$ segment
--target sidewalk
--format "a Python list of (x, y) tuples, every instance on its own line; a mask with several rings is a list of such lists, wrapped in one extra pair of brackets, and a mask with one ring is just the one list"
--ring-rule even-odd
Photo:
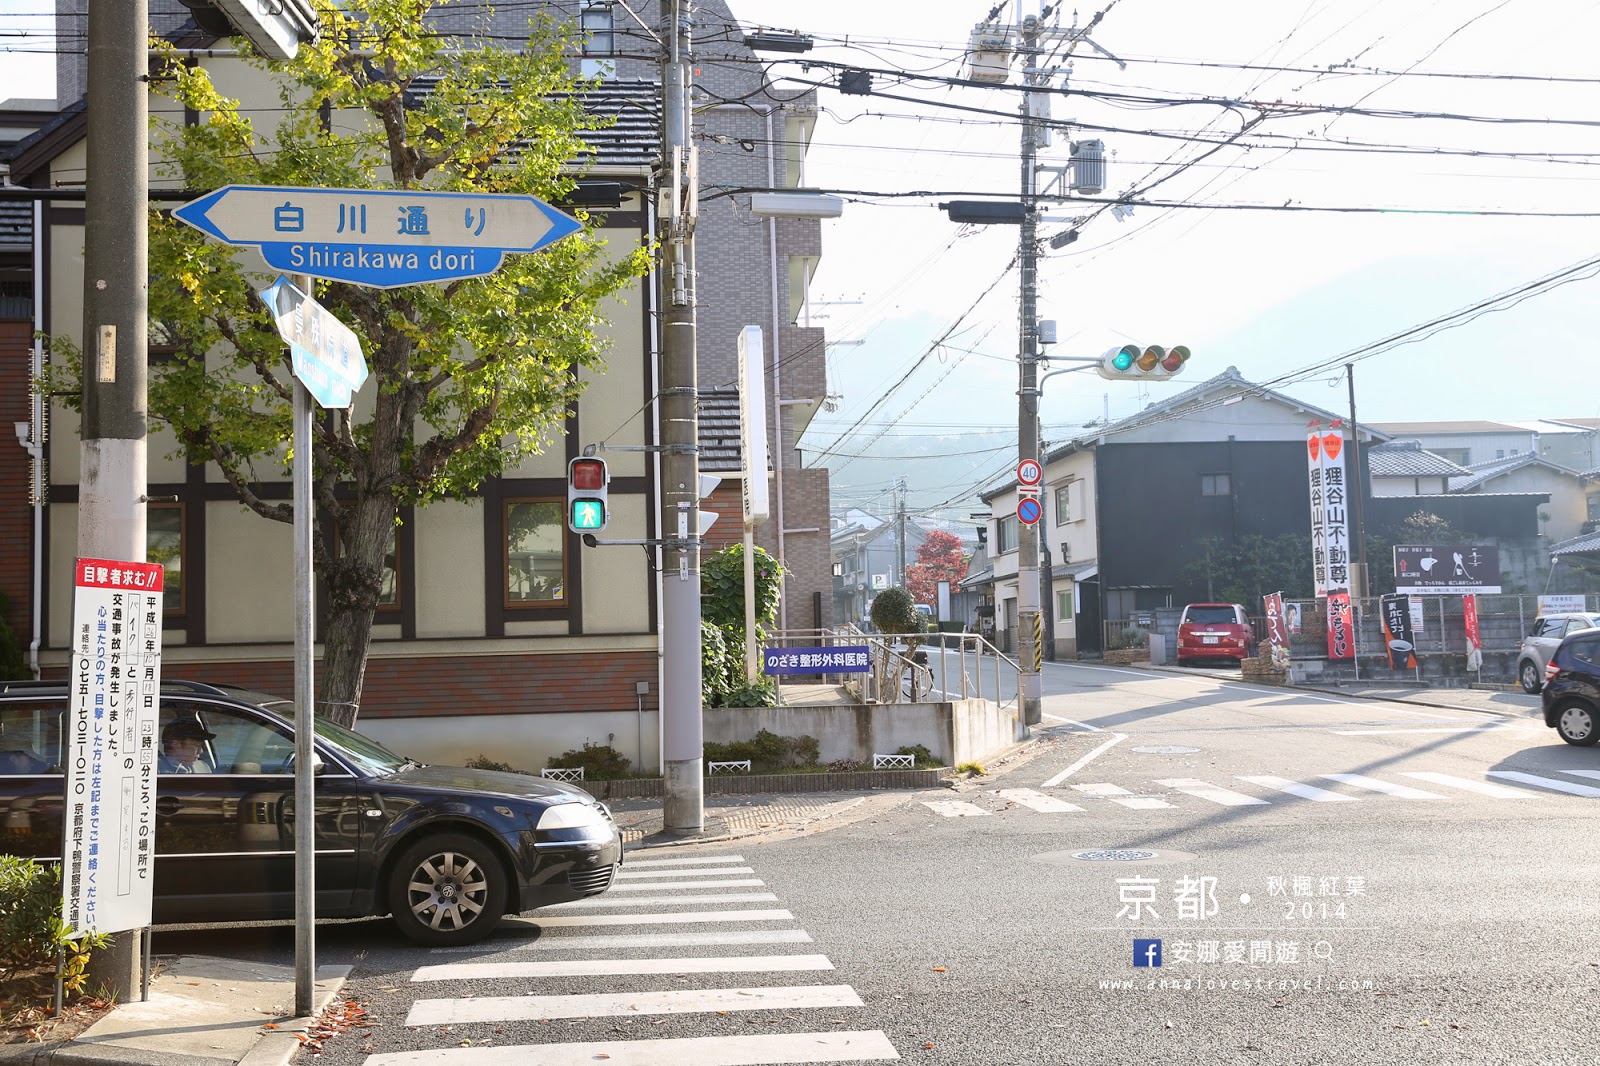
[[(157, 956), (158, 974), (151, 982), (149, 1001), (122, 1004), (72, 1040), (32, 1044), (0, 1045), (0, 1065), (20, 1066), (285, 1066), (302, 1043), (297, 1035), (312, 1027), (316, 1018), (293, 1018), (294, 979), (293, 968), (210, 956)], [(624, 800), (609, 804), (623, 832), (628, 856), (656, 848), (721, 843), (742, 839), (805, 832), (865, 806), (872, 796), (895, 793), (713, 797), (704, 810), (704, 831), (691, 839), (663, 834), (660, 800)], [(318, 1014), (337, 996), (350, 967), (320, 966), (315, 1008)]]

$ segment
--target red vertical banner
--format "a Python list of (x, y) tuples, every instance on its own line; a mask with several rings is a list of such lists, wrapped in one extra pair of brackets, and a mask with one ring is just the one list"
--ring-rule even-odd
[(1264, 604), (1268, 626), (1269, 642), (1275, 647), (1287, 648), (1289, 643), (1289, 631), (1284, 615), (1283, 602), (1281, 593), (1273, 593), (1264, 597)]
[(1351, 601), (1348, 592), (1330, 592), (1327, 598), (1327, 633), (1328, 659), (1333, 660), (1353, 659), (1355, 656)]
[(1482, 669), (1482, 647), (1476, 596), (1469, 594), (1463, 596), (1463, 612), (1467, 649), (1467, 668), (1475, 671)]

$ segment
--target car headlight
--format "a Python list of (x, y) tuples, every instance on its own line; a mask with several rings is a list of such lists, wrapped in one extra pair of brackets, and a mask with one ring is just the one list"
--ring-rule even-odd
[(570, 802), (547, 807), (539, 819), (536, 828), (541, 831), (595, 827), (603, 827), (606, 823), (605, 815), (598, 807), (582, 802)]

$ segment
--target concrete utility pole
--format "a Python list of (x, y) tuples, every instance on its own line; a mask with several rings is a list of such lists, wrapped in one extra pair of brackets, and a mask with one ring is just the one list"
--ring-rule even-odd
[[(1036, 119), (1035, 93), (1023, 92), (1021, 135), (1021, 198), (1024, 210), (1020, 227), (1019, 248), (1020, 287), (1018, 425), (1020, 460), (1038, 460), (1037, 305), (1037, 216), (1036, 163), (1040, 127)], [(1025, 725), (1032, 726), (1042, 722), (1041, 685), (1039, 670), (1040, 614), (1039, 527), (1018, 521), (1018, 587), (1019, 697)], [(1037, 69), (1040, 27), (1038, 18), (1030, 15), (1022, 20), (1019, 50), (1026, 87), (1042, 85), (1047, 78)]]
[(905, 588), (907, 579), (906, 506), (906, 481), (902, 478), (896, 481), (897, 558), (897, 587)]
[[(148, 64), (148, 0), (91, 0), (88, 7), (87, 162), (83, 322), (83, 380), (77, 556), (141, 562), (146, 561), (147, 259)], [(118, 934), (112, 947), (94, 955), (91, 981), (125, 1002), (140, 986), (141, 930)]]
[(701, 674), (701, 601), (698, 508), (699, 490), (694, 249), (696, 150), (691, 137), (691, 92), (692, 56), (690, 0), (661, 0), (662, 77), (664, 98), (662, 164), (669, 193), (662, 238), (662, 282), (664, 286), (661, 383), (662, 499), (661, 520), (663, 583), (661, 619), (664, 657), (662, 697), (664, 778), (663, 785), (664, 830), (669, 834), (698, 835), (704, 824), (703, 737)]

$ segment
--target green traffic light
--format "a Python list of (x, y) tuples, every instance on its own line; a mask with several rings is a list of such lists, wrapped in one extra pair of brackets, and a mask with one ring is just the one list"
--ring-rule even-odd
[(1119, 371), (1126, 371), (1132, 366), (1134, 359), (1134, 352), (1128, 347), (1124, 347), (1113, 357), (1112, 362), (1113, 367)]
[(569, 527), (575, 531), (595, 531), (603, 529), (605, 524), (605, 509), (603, 501), (590, 499), (573, 500), (571, 504)]

